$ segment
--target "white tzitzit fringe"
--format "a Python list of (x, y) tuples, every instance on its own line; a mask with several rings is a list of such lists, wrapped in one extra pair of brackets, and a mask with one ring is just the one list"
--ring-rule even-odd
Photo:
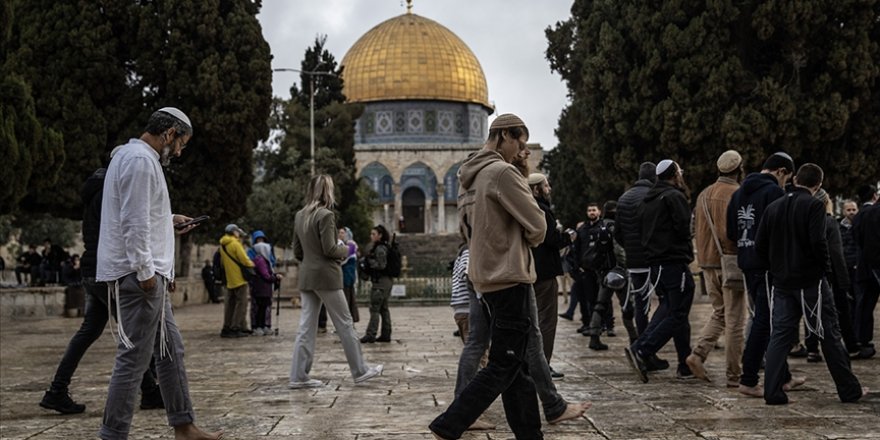
[(135, 347), (125, 332), (124, 329), (121, 318), (121, 311), (119, 299), (119, 280), (117, 280), (112, 283), (112, 288), (111, 288), (111, 283), (108, 283), (108, 299), (107, 297), (108, 314), (112, 316), (112, 305), (115, 303), (111, 300), (115, 297), (116, 313), (116, 322), (118, 337), (113, 331), (113, 324), (110, 325), (111, 334), (118, 344), (120, 343), (127, 349), (131, 349)]
[[(808, 334), (812, 333), (821, 339), (824, 339), (824, 329), (821, 316), (822, 308), (822, 284), (825, 279), (820, 279), (817, 294), (817, 301), (814, 307), (808, 306), (804, 293), (804, 289), (801, 289), (801, 300), (802, 310), (805, 326)], [(815, 318), (816, 322), (815, 325), (811, 325), (811, 318)]]
[[(649, 273), (651, 269), (628, 269), (628, 292), (623, 307), (625, 309), (627, 308), (630, 301), (633, 300), (636, 295), (643, 297), (649, 283), (649, 279), (646, 277), (644, 284), (640, 287), (636, 288), (633, 282), (632, 274), (638, 274)], [(647, 315), (648, 310), (644, 311)], [(650, 304), (646, 307), (649, 308)]]

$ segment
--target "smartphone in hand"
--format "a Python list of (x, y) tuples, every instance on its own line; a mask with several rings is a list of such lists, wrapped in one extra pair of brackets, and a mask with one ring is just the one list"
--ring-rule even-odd
[(182, 222), (174, 225), (175, 229), (181, 230), (191, 225), (197, 225), (211, 218), (210, 216), (204, 215), (192, 219), (188, 221)]

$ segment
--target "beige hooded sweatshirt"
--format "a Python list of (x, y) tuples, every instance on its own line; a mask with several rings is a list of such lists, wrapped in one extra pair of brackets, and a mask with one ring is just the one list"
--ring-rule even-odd
[(537, 278), (530, 248), (542, 244), (546, 231), (546, 223), (543, 212), (538, 206), (527, 185), (526, 180), (514, 166), (506, 162), (497, 151), (483, 149), (468, 158), (462, 165), (459, 171), (460, 190), (458, 203), (460, 221), (464, 223), (468, 236), (470, 257), (468, 275), (477, 292), (487, 294), (512, 287), (518, 284), (533, 284)]

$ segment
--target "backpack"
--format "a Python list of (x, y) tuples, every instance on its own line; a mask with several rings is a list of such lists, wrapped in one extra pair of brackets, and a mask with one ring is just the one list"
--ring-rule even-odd
[(396, 238), (396, 234), (392, 236), (392, 240), (388, 246), (388, 252), (386, 266), (384, 273), (388, 276), (396, 278), (400, 276), (402, 267), (402, 257)]
[(613, 231), (613, 226), (611, 226), (603, 220), (595, 230), (590, 231), (588, 238), (589, 242), (582, 246), (579, 262), (580, 267), (585, 270), (594, 270), (609, 269), (615, 265), (613, 252), (614, 248)]
[(215, 253), (213, 257), (213, 280), (214, 284), (226, 286), (226, 281), (225, 270), (222, 264), (219, 248)]

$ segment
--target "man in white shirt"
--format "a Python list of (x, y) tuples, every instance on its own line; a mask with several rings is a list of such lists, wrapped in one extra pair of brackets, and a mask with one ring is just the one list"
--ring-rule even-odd
[[(108, 283), (109, 291), (115, 296), (118, 336), (118, 348), (99, 437), (105, 440), (123, 440), (128, 438), (139, 382), (154, 353), (159, 381), (169, 424), (174, 427), (176, 440), (217, 440), (223, 432), (207, 433), (194, 426), (194, 416), (183, 359), (182, 339), (174, 319), (167, 293), (173, 280), (175, 225), (192, 219), (185, 216), (172, 214), (167, 186), (162, 169), (174, 157), (178, 157), (192, 136), (192, 124), (184, 112), (172, 107), (165, 107), (152, 114), (142, 135), (116, 148), (105, 177), (104, 192), (97, 258), (96, 281)], [(195, 226), (191, 225), (177, 230), (178, 234), (186, 233)]]

